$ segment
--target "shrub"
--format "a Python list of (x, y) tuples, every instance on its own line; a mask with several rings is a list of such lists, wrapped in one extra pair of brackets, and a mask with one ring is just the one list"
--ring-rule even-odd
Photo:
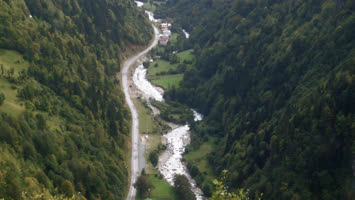
[(150, 191), (153, 186), (152, 182), (149, 180), (148, 176), (146, 176), (143, 172), (142, 175), (138, 177), (137, 181), (134, 185), (134, 186), (137, 190), (138, 195), (141, 197), (146, 198), (150, 196)]
[(149, 155), (149, 159), (154, 167), (156, 167), (156, 166), (158, 163), (158, 153), (155, 151), (151, 152)]
[(2, 105), (5, 99), (5, 95), (2, 93), (0, 93), (0, 105)]
[(195, 200), (196, 198), (192, 191), (191, 190), (191, 186), (186, 176), (182, 175), (177, 175), (174, 177), (174, 181), (175, 191), (179, 198), (179, 199), (190, 200)]

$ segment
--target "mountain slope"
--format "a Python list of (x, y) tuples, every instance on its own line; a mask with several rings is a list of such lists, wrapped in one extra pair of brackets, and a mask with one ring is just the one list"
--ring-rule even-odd
[[(351, 179), (353, 158), (354, 119), (354, 93), (355, 39), (353, 34), (355, 25), (354, 5), (353, 1), (323, 1), (319, 0), (307, 1), (289, 0), (285, 1), (227, 0), (189, 2), (181, 0), (176, 2), (168, 1), (165, 13), (172, 13), (171, 17), (178, 23), (182, 21), (191, 22), (191, 41), (198, 58), (194, 66), (185, 72), (184, 79), (180, 89), (174, 89), (166, 94), (166, 98), (178, 100), (199, 109), (206, 117), (203, 123), (194, 125), (195, 143), (202, 143), (209, 135), (219, 136), (219, 141), (209, 157), (209, 162), (217, 176), (224, 169), (229, 170), (228, 183), (231, 188), (249, 188), (253, 194), (263, 192), (265, 199), (352, 199)], [(199, 178), (205, 184), (203, 173), (196, 173)], [(180, 8), (185, 14), (179, 15)], [(187, 21), (186, 16), (193, 18)]]
[(32, 199), (31, 195), (44, 194), (46, 200), (55, 195), (70, 196), (74, 194), (80, 199), (124, 199), (128, 184), (128, 164), (126, 163), (129, 138), (129, 113), (124, 104), (124, 96), (120, 88), (116, 75), (120, 70), (120, 66), (124, 53), (136, 47), (147, 44), (151, 38), (152, 29), (143, 12), (136, 9), (134, 2), (121, 0), (96, 1), (92, 0), (72, 0), (64, 1), (54, 0), (16, 1), (0, 0), (0, 63), (1, 67), (0, 84), (0, 95), (5, 98), (0, 104), (0, 119), (0, 198), (11, 199)]

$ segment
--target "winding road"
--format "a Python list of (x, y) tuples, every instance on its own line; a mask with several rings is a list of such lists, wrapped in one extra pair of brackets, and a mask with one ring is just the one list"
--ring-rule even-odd
[(159, 34), (158, 29), (152, 24), (154, 31), (154, 39), (150, 46), (141, 52), (129, 58), (124, 62), (122, 72), (122, 85), (125, 96), (125, 99), (128, 105), (131, 112), (132, 118), (132, 127), (131, 131), (132, 143), (131, 166), (131, 178), (129, 191), (126, 200), (135, 200), (136, 190), (133, 186), (136, 180), (139, 175), (138, 148), (139, 142), (138, 144), (139, 136), (139, 122), (138, 113), (136, 108), (129, 94), (128, 75), (129, 67), (133, 65), (138, 59), (144, 55), (158, 44)]

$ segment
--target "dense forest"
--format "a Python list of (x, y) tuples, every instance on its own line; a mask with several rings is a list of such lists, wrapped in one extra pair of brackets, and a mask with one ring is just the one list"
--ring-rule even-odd
[(126, 160), (128, 155), (130, 116), (128, 110), (124, 105), (124, 97), (116, 74), (120, 71), (120, 65), (125, 54), (140, 46), (145, 45), (150, 41), (153, 31), (143, 11), (138, 10), (133, 1), (116, 0), (0, 0), (0, 63), (1, 67), (0, 82), (0, 199), (49, 199), (54, 196), (63, 195), (69, 197), (76, 195), (77, 199), (124, 199), (128, 184), (128, 172), (129, 164)]
[[(161, 18), (169, 18), (176, 24), (189, 31), (191, 35), (187, 49), (192, 46), (197, 58), (195, 62), (187, 68), (179, 88), (172, 88), (164, 94), (166, 99), (179, 101), (197, 109), (205, 115), (205, 119), (200, 123), (192, 124), (193, 139), (191, 148), (197, 149), (212, 136), (218, 138), (212, 152), (207, 158), (215, 177), (219, 177), (224, 169), (228, 170), (226, 183), (231, 191), (241, 188), (250, 189), (250, 194), (263, 193), (263, 199), (324, 199), (352, 199), (354, 195), (353, 181), (355, 121), (355, 74), (355, 2), (350, 0), (197, 0), (170, 0), (155, 14)], [(205, 180), (208, 175), (189, 163), (192, 174), (207, 195), (211, 193)]]

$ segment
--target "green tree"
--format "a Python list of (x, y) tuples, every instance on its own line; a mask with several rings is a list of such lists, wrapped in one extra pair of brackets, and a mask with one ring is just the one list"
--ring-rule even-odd
[(143, 198), (146, 198), (150, 196), (150, 191), (153, 187), (153, 185), (151, 181), (149, 179), (147, 175), (143, 171), (141, 175), (138, 178), (134, 186), (137, 190), (139, 196)]
[(5, 100), (6, 97), (5, 96), (1, 91), (0, 96), (0, 105), (2, 105)]
[[(129, 123), (126, 118), (128, 110), (124, 105), (124, 98), (116, 77), (122, 63), (123, 51), (129, 50), (127, 45), (146, 45), (151, 38), (153, 30), (145, 15), (128, 1), (122, 0), (112, 0), (102, 1), (90, 0), (82, 1), (74, 0), (66, 1), (50, 0), (18, 1), (0, 0), (0, 27), (1, 49), (1, 60), (8, 55), (4, 52), (12, 50), (14, 65), (0, 64), (0, 77), (6, 76), (12, 82), (11, 89), (17, 89), (19, 99), (13, 102), (17, 105), (24, 104), (27, 109), (19, 117), (13, 118), (14, 112), (0, 115), (0, 141), (5, 144), (0, 146), (0, 158), (9, 157), (1, 154), (1, 149), (11, 149), (16, 165), (23, 169), (31, 165), (31, 170), (24, 170), (12, 177), (9, 169), (5, 181), (0, 180), (0, 199), (22, 199), (17, 195), (25, 191), (29, 180), (31, 187), (47, 189), (43, 194), (52, 196), (61, 190), (70, 191), (67, 196), (71, 194), (73, 189), (82, 194), (88, 199), (100, 199), (111, 200), (124, 198), (124, 191), (128, 188), (127, 169), (124, 165), (124, 154), (127, 141), (123, 135), (128, 133)], [(29, 192), (27, 200), (36, 195), (43, 195), (41, 190)], [(42, 174), (37, 173), (36, 182), (33, 177), (33, 171), (42, 171)], [(56, 121), (48, 129), (47, 119)], [(99, 127), (103, 131), (96, 134), (94, 130)], [(0, 88), (7, 83), (1, 81)], [(5, 92), (7, 104), (9, 98)], [(41, 199), (52, 199), (46, 196)], [(2, 191), (4, 183), (7, 187)], [(109, 137), (116, 136), (115, 140)], [(18, 76), (17, 82), (14, 76)], [(95, 155), (93, 160), (91, 155)], [(71, 181), (71, 185), (66, 181)]]
[[(215, 184), (216, 190), (212, 195), (211, 200), (250, 200), (249, 193), (249, 191), (244, 189), (239, 189), (237, 193), (231, 192), (230, 193), (225, 185), (225, 183), (226, 175), (228, 171), (227, 170), (223, 170), (222, 172), (223, 174), (221, 179), (219, 180), (216, 179), (212, 182)], [(258, 197), (257, 200), (261, 200), (261, 197)]]
[(158, 153), (155, 151), (151, 152), (149, 155), (149, 159), (154, 167), (156, 167), (156, 166), (158, 163)]
[(38, 114), (36, 115), (37, 121), (37, 125), (38, 129), (42, 130), (46, 128), (46, 120), (42, 114)]
[[(211, 154), (208, 159), (213, 173), (217, 173), (222, 169), (229, 169), (228, 182), (229, 190), (239, 194), (238, 186), (242, 185), (252, 191), (264, 191), (264, 199), (348, 199), (351, 192), (351, 177), (345, 175), (351, 173), (352, 152), (351, 123), (354, 114), (353, 75), (355, 37), (350, 33), (354, 31), (355, 16), (352, 11), (354, 3), (350, 0), (338, 1), (305, 1), (295, 0), (273, 1), (237, 0), (228, 1), (184, 0), (168, 0), (159, 15), (173, 18), (175, 24), (180, 25), (191, 34), (189, 41), (197, 57), (184, 73), (184, 79), (179, 88), (168, 90), (165, 94), (166, 100), (176, 100), (198, 109), (205, 114), (206, 119), (191, 128), (192, 144), (207, 135), (219, 136)], [(343, 16), (336, 26), (332, 26), (335, 16)], [(314, 175), (309, 180), (309, 174)]]
[(195, 200), (196, 198), (192, 191), (191, 190), (191, 186), (186, 176), (182, 175), (175, 175), (174, 180), (174, 186), (177, 196), (178, 194), (179, 199), (190, 200)]
[(2, 64), (0, 64), (1, 74), (3, 77), (4, 73), (4, 65)]
[(15, 71), (13, 67), (10, 69), (10, 75), (13, 76), (14, 75), (14, 71)]
[(148, 62), (143, 62), (144, 69), (145, 68), (149, 68), (150, 62), (146, 61)]
[(7, 73), (8, 77), (12, 77), (14, 74), (14, 69), (12, 66), (8, 72), (7, 70)]
[(61, 190), (63, 194), (67, 197), (72, 197), (75, 191), (73, 186), (71, 182), (69, 180), (65, 180), (62, 184), (61, 186)]

